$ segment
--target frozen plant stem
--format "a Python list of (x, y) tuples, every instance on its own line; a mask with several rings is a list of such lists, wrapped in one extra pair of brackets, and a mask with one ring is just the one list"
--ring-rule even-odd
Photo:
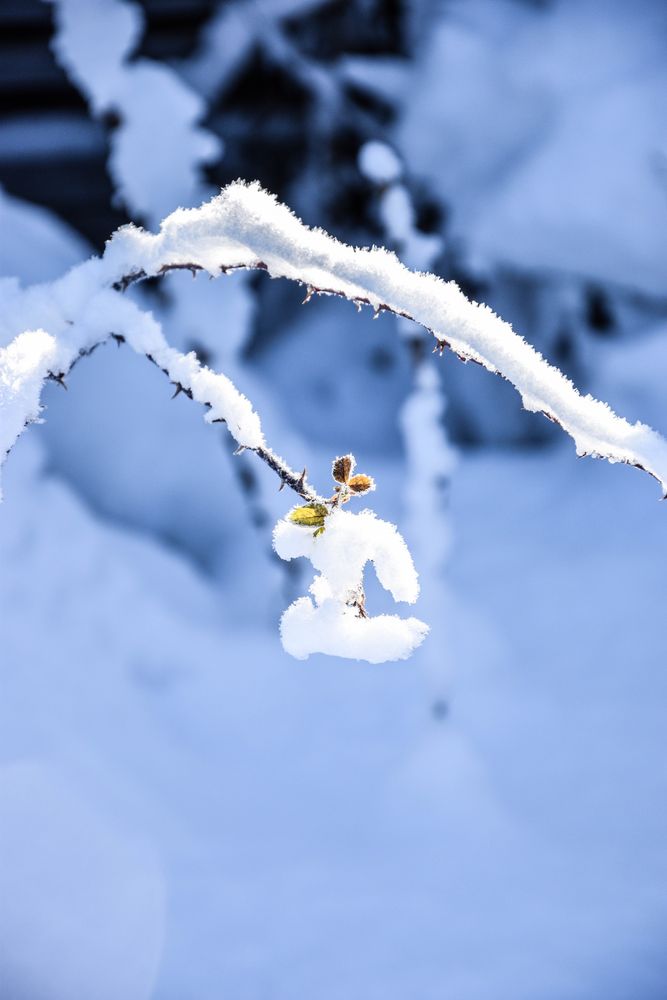
[(175, 385), (209, 408), (207, 421), (225, 420), (239, 447), (254, 450), (298, 495), (309, 501), (319, 499), (302, 476), (285, 465), (266, 444), (257, 415), (229, 379), (201, 367), (193, 355), (185, 356), (168, 346), (155, 319), (118, 294), (137, 281), (181, 268), (216, 276), (240, 268), (266, 270), (271, 277), (284, 277), (305, 285), (309, 293), (334, 295), (418, 322), (435, 336), (437, 351), (449, 346), (460, 358), (476, 362), (514, 383), (526, 409), (542, 413), (572, 436), (578, 453), (633, 465), (654, 475), (667, 495), (667, 442), (651, 428), (619, 418), (605, 403), (579, 394), (574, 385), (487, 307), (468, 300), (456, 285), (429, 274), (410, 271), (392, 254), (380, 248), (360, 249), (344, 245), (323, 232), (310, 229), (257, 184), (235, 183), (198, 209), (178, 209), (165, 219), (156, 235), (131, 225), (120, 228), (108, 242), (103, 257), (81, 264), (52, 285), (23, 290), (7, 287), (7, 302), (2, 301), (5, 349), (0, 349), (0, 458), (8, 451), (26, 423), (39, 418), (41, 385), (48, 376), (61, 380), (75, 361), (113, 333), (124, 337), (138, 353), (149, 354)]
[(437, 352), (448, 346), (464, 360), (473, 360), (514, 383), (527, 409), (542, 412), (573, 436), (578, 454), (590, 454), (643, 468), (657, 479), (667, 494), (667, 442), (646, 425), (628, 423), (591, 396), (581, 397), (571, 382), (486, 307), (469, 301), (457, 287), (432, 275), (409, 271), (387, 250), (350, 248), (322, 232), (310, 229), (258, 186), (236, 182), (200, 209), (178, 210), (165, 219), (156, 235), (130, 225), (118, 230), (108, 242), (103, 257), (90, 259), (50, 284), (23, 289), (9, 278), (0, 283), (0, 362), (0, 464), (26, 425), (40, 418), (42, 386), (47, 379), (63, 382), (74, 364), (111, 337), (151, 360), (174, 385), (174, 396), (182, 394), (206, 407), (206, 423), (224, 422), (240, 450), (254, 451), (307, 505), (279, 522), (274, 534), (274, 549), (282, 559), (308, 558), (317, 572), (308, 594), (294, 602), (280, 620), (284, 648), (297, 658), (321, 653), (379, 662), (406, 658), (421, 644), (429, 628), (417, 619), (389, 615), (368, 616), (363, 605), (363, 568), (371, 561), (381, 584), (398, 601), (414, 602), (419, 594), (418, 578), (410, 553), (395, 527), (365, 511), (356, 514), (340, 509), (349, 493), (372, 489), (370, 477), (352, 475), (351, 455), (335, 460), (333, 474), (340, 488), (333, 498), (323, 499), (307, 484), (306, 473), (291, 469), (267, 444), (257, 412), (227, 376), (202, 366), (194, 352), (184, 354), (168, 345), (158, 322), (123, 293), (133, 283), (176, 270), (204, 271), (213, 278), (236, 269), (259, 269), (307, 286), (306, 301), (317, 293), (337, 296), (418, 322), (435, 336)]
[(540, 355), (487, 306), (469, 301), (454, 282), (445, 282), (435, 275), (409, 271), (393, 254), (381, 248), (359, 249), (341, 243), (322, 231), (310, 229), (258, 185), (237, 182), (224, 189), (219, 196), (197, 210), (178, 210), (165, 220), (156, 236), (130, 226), (118, 231), (107, 246), (105, 261), (115, 273), (113, 281), (119, 289), (143, 278), (160, 275), (176, 267), (218, 275), (238, 268), (261, 269), (274, 278), (283, 277), (302, 283), (307, 288), (306, 301), (319, 294), (342, 296), (360, 307), (370, 305), (377, 315), (384, 310), (418, 323), (434, 335), (436, 352), (448, 347), (462, 360), (475, 362), (510, 381), (520, 393), (525, 409), (545, 415), (573, 437), (578, 456), (592, 456), (629, 464), (648, 472), (661, 483), (663, 494), (667, 494), (667, 441), (641, 422), (632, 424), (612, 412), (608, 405), (588, 395), (582, 396), (568, 378)]
[[(310, 503), (322, 503), (326, 501), (307, 483), (307, 471), (305, 467), (300, 473), (294, 470), (266, 444), (254, 446), (240, 444), (235, 453), (239, 454), (246, 450), (254, 453), (270, 468), (276, 473), (281, 481), (280, 490), (287, 486), (303, 499)], [(182, 394), (193, 401), (193, 394), (190, 388), (179, 381), (175, 383), (175, 390), (172, 399)], [(162, 368), (151, 354), (146, 354), (147, 358), (170, 379), (170, 373), (166, 368)], [(64, 380), (64, 374), (52, 377), (66, 388)], [(224, 417), (216, 417), (210, 422), (215, 423), (227, 423)], [(209, 401), (204, 401), (203, 405), (209, 409), (213, 409), (213, 404)], [(123, 343), (126, 338), (113, 335), (118, 342)]]

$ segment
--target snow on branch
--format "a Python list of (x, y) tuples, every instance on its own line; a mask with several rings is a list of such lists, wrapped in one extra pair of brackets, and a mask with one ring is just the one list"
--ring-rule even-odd
[(525, 409), (543, 414), (562, 427), (574, 440), (577, 453), (633, 465), (654, 475), (667, 495), (667, 442), (647, 425), (629, 422), (613, 413), (608, 405), (588, 395), (582, 396), (563, 372), (551, 365), (488, 306), (469, 301), (454, 282), (446, 282), (434, 275), (410, 271), (392, 253), (380, 248), (364, 249), (347, 246), (322, 231), (306, 227), (293, 213), (258, 185), (235, 182), (199, 209), (179, 210), (166, 218), (156, 236), (131, 225), (118, 231), (107, 246), (104, 260), (118, 288), (180, 266), (219, 275), (235, 268), (263, 268), (273, 277), (286, 277), (308, 287), (307, 299), (314, 294), (335, 294), (379, 311), (386, 310), (419, 323), (433, 334), (441, 351), (448, 346), (463, 360), (472, 360), (510, 381), (520, 393)]
[(281, 558), (308, 557), (318, 573), (310, 589), (313, 598), (300, 598), (285, 613), (280, 626), (284, 647), (298, 658), (319, 652), (379, 662), (406, 657), (421, 643), (429, 628), (417, 620), (390, 615), (367, 616), (362, 578), (367, 562), (373, 562), (379, 581), (397, 601), (413, 602), (418, 594), (417, 577), (409, 551), (394, 526), (377, 519), (370, 510), (355, 514), (342, 510), (342, 505), (374, 488), (370, 476), (354, 474), (354, 456), (339, 457), (333, 464), (334, 494), (326, 500), (306, 483), (306, 472), (295, 472), (267, 446), (258, 414), (229, 378), (202, 365), (194, 353), (185, 355), (168, 345), (157, 320), (123, 293), (131, 283), (175, 269), (206, 270), (212, 277), (236, 268), (257, 268), (307, 285), (309, 294), (334, 294), (417, 321), (433, 333), (441, 350), (447, 344), (462, 358), (474, 360), (514, 382), (527, 409), (542, 411), (572, 435), (578, 451), (635, 465), (653, 474), (667, 492), (667, 443), (646, 425), (628, 423), (591, 396), (582, 397), (572, 384), (486, 307), (469, 302), (457, 287), (432, 275), (409, 271), (386, 249), (355, 249), (305, 225), (256, 184), (236, 183), (199, 209), (179, 209), (165, 219), (157, 235), (126, 225), (109, 240), (103, 257), (86, 261), (53, 283), (22, 289), (14, 278), (0, 280), (0, 343), (8, 345), (0, 350), (0, 464), (26, 424), (39, 420), (41, 388), (48, 378), (63, 384), (73, 365), (111, 337), (128, 344), (163, 371), (178, 392), (205, 406), (208, 423), (224, 422), (240, 448), (253, 451), (307, 503), (278, 523), (273, 542)]
[(15, 338), (7, 348), (0, 348), (0, 413), (2, 417), (0, 424), (0, 462), (9, 451), (27, 423), (36, 421), (39, 417), (41, 389), (53, 366), (57, 353), (56, 340), (42, 329), (25, 331)]
[(379, 519), (368, 509), (357, 514), (341, 511), (341, 505), (375, 488), (371, 477), (354, 473), (354, 458), (350, 454), (334, 461), (332, 472), (336, 484), (329, 500), (319, 496), (307, 483), (305, 471), (296, 473), (266, 445), (259, 418), (248, 401), (226, 376), (202, 366), (194, 353), (184, 355), (167, 344), (157, 321), (120, 293), (106, 289), (93, 293), (79, 322), (65, 318), (66, 312), (75, 316), (75, 306), (90, 278), (90, 266), (83, 266), (52, 285), (21, 294), (12, 283), (5, 316), (10, 318), (12, 299), (17, 318), (21, 313), (49, 316), (61, 339), (41, 329), (20, 333), (0, 355), (0, 456), (4, 457), (26, 424), (39, 418), (41, 387), (49, 377), (65, 386), (65, 376), (81, 357), (90, 354), (109, 333), (102, 330), (109, 323), (118, 344), (125, 342), (156, 365), (180, 392), (207, 407), (207, 422), (224, 421), (240, 448), (252, 450), (278, 474), (283, 485), (287, 485), (308, 502), (277, 523), (274, 541), (276, 552), (285, 560), (305, 555), (321, 573), (310, 588), (316, 603), (302, 597), (287, 609), (280, 624), (284, 649), (300, 659), (319, 652), (378, 663), (407, 657), (421, 643), (429, 628), (417, 619), (385, 614), (370, 618), (365, 609), (363, 574), (367, 561), (373, 561), (379, 581), (397, 601), (415, 602), (419, 591), (417, 576), (409, 551), (394, 526)]
[(184, 355), (167, 344), (159, 324), (151, 314), (143, 311), (133, 302), (112, 289), (100, 287), (100, 260), (92, 260), (73, 269), (59, 281), (21, 291), (12, 279), (0, 283), (0, 304), (3, 308), (0, 323), (0, 339), (7, 341), (14, 335), (7, 348), (0, 348), (0, 466), (25, 427), (39, 419), (41, 390), (47, 380), (53, 380), (66, 387), (65, 378), (76, 363), (111, 336), (119, 343), (127, 342), (137, 353), (144, 355), (166, 375), (175, 388), (174, 396), (182, 393), (206, 407), (205, 420), (209, 423), (224, 423), (240, 449), (252, 450), (280, 477), (281, 481), (308, 502), (322, 502), (321, 498), (307, 482), (305, 470), (296, 472), (266, 444), (259, 417), (248, 400), (225, 374), (214, 372), (201, 364), (194, 352)]

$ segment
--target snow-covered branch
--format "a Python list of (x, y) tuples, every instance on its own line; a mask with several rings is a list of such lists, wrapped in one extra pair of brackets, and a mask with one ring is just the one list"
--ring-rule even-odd
[[(300, 473), (294, 470), (265, 443), (259, 424), (259, 419), (246, 398), (240, 394), (231, 381), (223, 373), (214, 373), (201, 365), (194, 353), (184, 355), (167, 347), (167, 355), (163, 349), (157, 354), (146, 352), (146, 357), (164, 373), (175, 387), (173, 398), (182, 393), (205, 406), (209, 412), (206, 418), (211, 423), (222, 422), (228, 424), (231, 433), (239, 445), (238, 451), (251, 450), (276, 473), (281, 481), (281, 489), (286, 486), (310, 503), (323, 503), (324, 499), (308, 484), (305, 467)], [(221, 388), (224, 392), (225, 399), (220, 399)], [(211, 412), (228, 415), (210, 416)], [(256, 428), (246, 425), (248, 419)], [(244, 443), (254, 440), (256, 444)]]
[[(119, 343), (126, 342), (138, 353), (143, 354), (161, 370), (175, 387), (174, 396), (182, 392), (206, 408), (206, 420), (210, 423), (224, 422), (240, 449), (252, 450), (278, 475), (282, 482), (308, 502), (322, 502), (321, 498), (306, 480), (306, 471), (296, 472), (266, 444), (260, 420), (249, 401), (223, 373), (216, 373), (201, 364), (194, 352), (184, 355), (167, 344), (160, 327), (153, 317), (113, 290), (103, 289), (93, 293), (84, 313), (77, 322), (65, 317), (76, 312), (76, 299), (94, 262), (89, 262), (53, 284), (17, 293), (6, 321), (14, 310), (19, 321), (22, 300), (29, 316), (31, 303), (40, 305), (36, 312), (41, 320), (50, 320), (51, 333), (39, 326), (22, 332), (5, 348), (0, 349), (0, 464), (26, 425), (39, 419), (41, 389), (46, 379), (53, 379), (66, 387), (66, 377), (77, 362), (111, 336)], [(58, 304), (65, 309), (59, 316)]]
[(407, 269), (392, 253), (380, 248), (351, 248), (319, 230), (310, 229), (258, 185), (236, 182), (198, 209), (179, 209), (165, 219), (157, 235), (131, 225), (122, 228), (109, 240), (103, 257), (83, 263), (54, 284), (21, 290), (12, 279), (1, 284), (3, 341), (10, 346), (0, 350), (0, 455), (5, 455), (25, 424), (38, 418), (40, 385), (48, 377), (62, 378), (79, 358), (111, 334), (122, 335), (134, 349), (152, 358), (172, 382), (208, 408), (207, 421), (224, 420), (239, 446), (255, 451), (308, 501), (319, 497), (267, 447), (257, 414), (226, 376), (202, 367), (194, 354), (184, 355), (168, 346), (156, 321), (121, 294), (131, 283), (175, 269), (205, 270), (213, 277), (237, 268), (261, 268), (274, 277), (285, 277), (307, 286), (309, 294), (334, 294), (415, 320), (432, 332), (440, 349), (449, 346), (464, 360), (473, 360), (514, 383), (527, 409), (542, 412), (573, 436), (578, 452), (636, 465), (652, 474), (667, 492), (667, 442), (645, 424), (632, 424), (614, 414), (605, 403), (579, 394), (574, 385), (487, 307), (468, 300), (454, 283)]
[(235, 183), (198, 209), (179, 209), (165, 219), (157, 235), (131, 225), (118, 230), (109, 241), (103, 256), (76, 267), (56, 283), (22, 290), (9, 278), (0, 284), (2, 340), (10, 346), (0, 350), (0, 455), (5, 456), (25, 424), (38, 418), (40, 386), (47, 377), (63, 378), (77, 359), (112, 334), (122, 335), (136, 351), (151, 357), (176, 385), (207, 407), (207, 421), (224, 420), (239, 446), (255, 451), (305, 500), (320, 500), (301, 475), (288, 468), (266, 445), (257, 414), (226, 377), (201, 366), (194, 354), (184, 355), (168, 346), (156, 321), (121, 294), (133, 282), (177, 269), (204, 270), (214, 277), (237, 268), (259, 268), (308, 286), (308, 294), (333, 294), (414, 320), (432, 332), (440, 349), (449, 346), (464, 360), (473, 360), (515, 384), (527, 409), (544, 413), (572, 436), (578, 452), (638, 466), (653, 475), (667, 493), (667, 442), (649, 427), (620, 418), (603, 402), (579, 394), (574, 385), (487, 307), (469, 301), (454, 283), (407, 269), (392, 253), (380, 248), (351, 248), (319, 230), (310, 229), (257, 184)]
[(365, 249), (349, 247), (321, 231), (309, 228), (257, 184), (234, 183), (200, 209), (176, 211), (165, 220), (156, 236), (131, 226), (117, 232), (107, 246), (104, 264), (117, 287), (179, 267), (204, 270), (215, 276), (235, 268), (263, 268), (273, 277), (285, 277), (307, 286), (309, 294), (338, 294), (358, 304), (392, 312), (418, 322), (432, 333), (440, 350), (449, 347), (462, 359), (474, 361), (509, 380), (517, 388), (527, 411), (540, 412), (563, 428), (573, 438), (578, 453), (633, 465), (654, 475), (667, 495), (667, 442), (647, 425), (630, 423), (612, 412), (608, 405), (588, 395), (582, 396), (563, 372), (551, 365), (489, 307), (470, 301), (453, 282), (446, 282), (434, 275), (410, 271), (392, 253), (380, 248)]
[(279, 522), (274, 537), (276, 552), (286, 560), (305, 555), (320, 572), (310, 589), (315, 602), (302, 597), (286, 610), (280, 627), (286, 651), (302, 659), (315, 652), (380, 662), (407, 657), (421, 642), (429, 630), (420, 620), (389, 615), (370, 617), (366, 612), (362, 573), (368, 560), (374, 563), (380, 582), (397, 601), (415, 602), (419, 591), (417, 575), (406, 545), (394, 527), (366, 510), (356, 515), (339, 509), (346, 501), (373, 488), (372, 478), (354, 474), (354, 456), (339, 457), (333, 464), (334, 493), (327, 501), (307, 485), (305, 471), (297, 473), (267, 446), (258, 416), (249, 402), (226, 376), (202, 366), (194, 353), (184, 355), (167, 344), (157, 321), (120, 292), (105, 288), (93, 294), (78, 322), (64, 317), (76, 314), (76, 302), (90, 278), (92, 261), (51, 285), (20, 293), (14, 285), (16, 320), (23, 310), (50, 320), (59, 337), (40, 329), (21, 332), (0, 354), (0, 411), (2, 415), (0, 447), (4, 456), (28, 422), (39, 419), (41, 387), (49, 377), (65, 385), (65, 377), (80, 358), (92, 352), (106, 336), (125, 342), (156, 365), (175, 387), (175, 395), (182, 393), (207, 407), (206, 420), (211, 423), (224, 421), (240, 448), (252, 450), (277, 473), (282, 481), (308, 502)]
[(396, 530), (367, 511), (354, 515), (340, 508), (352, 495), (373, 488), (369, 476), (352, 476), (353, 456), (337, 459), (332, 470), (337, 490), (326, 500), (268, 447), (258, 414), (229, 378), (202, 365), (194, 352), (184, 354), (169, 345), (157, 320), (123, 293), (132, 283), (176, 269), (204, 270), (214, 277), (237, 268), (259, 268), (308, 286), (308, 294), (333, 294), (416, 321), (433, 333), (440, 349), (448, 345), (465, 360), (472, 359), (515, 383), (527, 409), (542, 411), (571, 434), (579, 451), (638, 466), (653, 474), (667, 491), (667, 443), (649, 427), (624, 421), (598, 400), (580, 395), (574, 386), (489, 309), (469, 301), (456, 286), (434, 276), (410, 271), (385, 249), (355, 249), (305, 225), (256, 184), (236, 183), (199, 209), (179, 209), (165, 219), (157, 235), (126, 225), (109, 240), (103, 257), (91, 259), (50, 284), (22, 289), (13, 278), (0, 281), (0, 342), (9, 345), (0, 349), (0, 461), (28, 423), (39, 419), (41, 386), (50, 378), (62, 383), (74, 364), (111, 336), (147, 357), (166, 375), (176, 389), (204, 406), (208, 423), (224, 422), (240, 449), (255, 451), (307, 505), (292, 512), (276, 529), (274, 544), (281, 558), (308, 557), (318, 572), (309, 597), (293, 603), (282, 619), (284, 646), (298, 657), (317, 651), (378, 662), (405, 657), (423, 640), (428, 628), (417, 620), (390, 616), (368, 617), (364, 606), (363, 575), (365, 564), (372, 561), (381, 584), (398, 600), (413, 602), (418, 594), (417, 576), (405, 543)]

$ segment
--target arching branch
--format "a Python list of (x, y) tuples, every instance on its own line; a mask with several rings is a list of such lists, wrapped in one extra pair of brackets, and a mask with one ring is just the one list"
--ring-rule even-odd
[(193, 355), (184, 356), (167, 345), (156, 322), (120, 293), (138, 281), (184, 269), (216, 276), (240, 268), (257, 269), (301, 283), (307, 288), (306, 301), (315, 294), (339, 295), (357, 304), (413, 320), (432, 332), (440, 353), (448, 345), (462, 360), (475, 362), (510, 381), (520, 393), (524, 407), (557, 423), (574, 439), (577, 453), (634, 465), (655, 477), (667, 494), (667, 442), (647, 425), (629, 423), (592, 396), (581, 396), (573, 384), (487, 307), (470, 301), (453, 282), (445, 282), (433, 275), (409, 271), (394, 255), (380, 248), (360, 249), (344, 245), (323, 232), (310, 229), (257, 185), (234, 184), (199, 209), (178, 210), (167, 217), (156, 235), (130, 225), (122, 228), (109, 240), (103, 257), (84, 263), (48, 288), (49, 293), (35, 299), (25, 292), (25, 303), (12, 291), (17, 339), (0, 352), (0, 404), (5, 424), (0, 423), (0, 456), (7, 452), (25, 423), (38, 418), (40, 385), (49, 374), (59, 380), (78, 359), (108, 337), (109, 326), (138, 352), (150, 356), (178, 387), (208, 408), (207, 421), (225, 420), (239, 446), (256, 452), (289, 486), (308, 501), (317, 498), (303, 476), (291, 469), (267, 447), (256, 412), (226, 377), (202, 367)]
[(438, 352), (449, 346), (460, 359), (477, 363), (515, 385), (527, 410), (541, 413), (573, 437), (578, 455), (598, 457), (635, 466), (656, 478), (667, 495), (667, 442), (647, 425), (629, 423), (590, 395), (582, 396), (569, 379), (537, 352), (486, 306), (470, 301), (453, 282), (445, 282), (434, 275), (409, 271), (394, 255), (381, 248), (363, 249), (346, 246), (322, 231), (310, 229), (258, 185), (236, 182), (207, 204), (196, 210), (178, 210), (165, 220), (158, 234), (152, 235), (134, 227), (122, 228), (109, 242), (104, 260), (112, 270), (114, 287), (124, 288), (136, 281), (178, 269), (203, 270), (214, 276), (238, 268), (263, 269), (273, 277), (285, 277), (307, 286), (306, 300), (317, 294), (343, 296), (359, 306), (370, 305), (378, 315), (383, 310), (419, 323), (434, 335)]
[[(266, 445), (259, 445), (255, 447), (240, 445), (235, 453), (239, 454), (244, 451), (250, 451), (257, 455), (270, 469), (276, 473), (281, 481), (280, 489), (287, 487), (294, 491), (300, 497), (310, 503), (324, 503), (325, 501), (310, 485), (307, 481), (307, 472), (305, 468), (299, 473), (289, 466), (287, 462)], [(192, 401), (193, 397), (193, 391), (187, 384), (180, 382), (170, 384), (176, 385), (173, 398), (183, 393)], [(166, 376), (170, 379), (170, 372), (159, 365), (151, 354), (146, 354), (147, 359), (155, 365)], [(226, 423), (225, 418), (219, 417), (209, 421), (213, 423)], [(213, 408), (213, 403), (205, 400), (202, 404), (209, 410)]]

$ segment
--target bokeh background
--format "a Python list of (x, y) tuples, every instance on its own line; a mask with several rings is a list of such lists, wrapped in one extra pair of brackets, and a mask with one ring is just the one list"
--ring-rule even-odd
[[(379, 484), (372, 505), (406, 534), (423, 581), (416, 613), (433, 627), (428, 641), (408, 662), (378, 666), (330, 659), (291, 660), (279, 646), (279, 613), (310, 583), (307, 571), (272, 555), (270, 530), (292, 501), (252, 456), (233, 457), (233, 443), (138, 356), (109, 344), (44, 393), (44, 423), (28, 429), (5, 465), (0, 521), (0, 997), (9, 1000), (658, 1000), (667, 996), (667, 652), (665, 601), (667, 515), (654, 482), (635, 470), (576, 458), (572, 443), (539, 416), (525, 413), (509, 384), (450, 356), (434, 357), (418, 328), (326, 298), (302, 305), (303, 291), (260, 274), (203, 282), (178, 273), (130, 292), (159, 317), (171, 342), (230, 374), (257, 405), (271, 444), (325, 490), (332, 457), (350, 451)], [(667, 8), (661, 0), (191, 0), (4, 0), (0, 5), (0, 273), (28, 283), (50, 280), (103, 247), (114, 228), (131, 220), (154, 228), (177, 205), (196, 205), (234, 178), (258, 179), (305, 219), (352, 243), (390, 245), (407, 263), (455, 279), (470, 296), (488, 303), (577, 383), (627, 415), (667, 432)], [(384, 610), (383, 597), (369, 580), (371, 610)]]

